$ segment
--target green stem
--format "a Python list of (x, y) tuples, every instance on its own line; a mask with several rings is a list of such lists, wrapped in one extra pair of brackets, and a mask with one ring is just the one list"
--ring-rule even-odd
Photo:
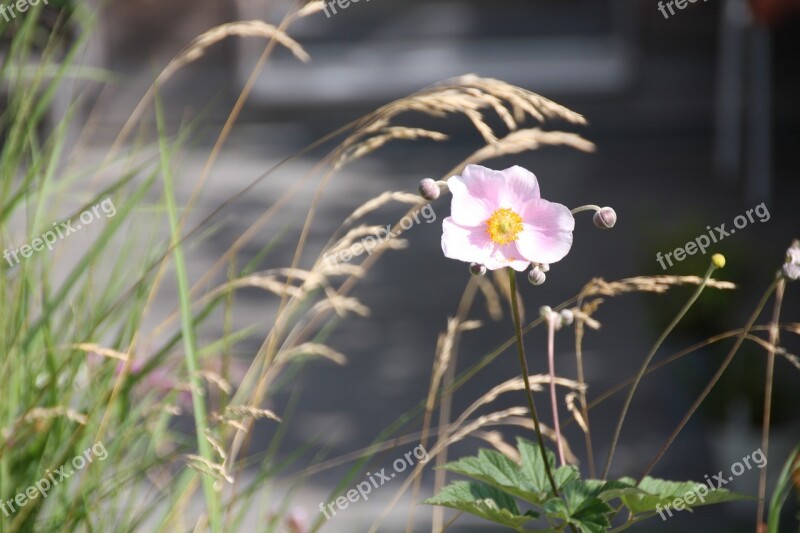
[(586, 205), (576, 208), (572, 209), (571, 212), (573, 215), (581, 212), (588, 211), (594, 211), (596, 212), (601, 210), (600, 206), (594, 205)]
[(654, 356), (667, 337), (682, 319), (701, 294), (716, 267), (711, 263), (702, 281), (688, 301), (663, 332), (651, 349), (644, 361), (636, 376), (633, 384), (629, 390), (614, 432), (603, 472), (602, 479), (607, 479), (608, 475), (624, 422), (634, 396), (639, 384), (646, 372)]
[[(765, 379), (764, 406), (763, 410), (761, 450), (767, 459), (769, 455), (769, 433), (771, 418), (772, 395), (774, 376), (775, 353), (779, 342), (779, 325), (781, 309), (786, 282), (785, 278), (781, 278), (775, 291), (775, 299), (772, 319), (769, 329), (769, 339), (770, 349), (768, 353), (768, 358)], [(757, 508), (757, 530), (761, 529), (764, 520), (766, 496), (767, 470), (766, 465), (761, 470), (759, 476), (758, 501)]]
[[(575, 325), (575, 346), (577, 375), (578, 381), (581, 387), (579, 395), (581, 407), (581, 413), (586, 426), (584, 434), (588, 466), (591, 479), (596, 477), (595, 463), (591, 433), (591, 426), (588, 411), (584, 374), (582, 343), (584, 334), (584, 321), (580, 318), (576, 318)], [(583, 299), (579, 298), (576, 306), (579, 310), (583, 308)]]
[(511, 302), (512, 312), (514, 323), (517, 349), (529, 408), (544, 465), (545, 471), (553, 492), (556, 497), (560, 497), (558, 491), (555, 480), (552, 474), (541, 431), (529, 379), (529, 373), (525, 356), (521, 328), (521, 320), (517, 300), (516, 277), (515, 271), (510, 268), (508, 270), (510, 282)]
[(775, 290), (780, 281), (776, 279), (765, 292), (753, 313), (739, 335), (734, 345), (730, 350), (722, 364), (705, 388), (676, 428), (672, 433), (642, 474), (640, 479), (644, 478), (651, 472), (655, 465), (663, 456), (679, 434), (712, 390), (722, 376), (741, 346), (751, 330), (756, 320), (761, 313), (769, 298)]
[(548, 358), (550, 382), (550, 389), (551, 403), (555, 435), (560, 465), (565, 466), (565, 462), (562, 438), (559, 419), (555, 379), (556, 377), (554, 359), (554, 346), (555, 324), (555, 319), (551, 311), (551, 315), (547, 318), (548, 328)]
[[(164, 193), (172, 237), (173, 252), (181, 313), (181, 322), (185, 353), (185, 358), (189, 375), (198, 448), (200, 455), (211, 463), (215, 462), (206, 435), (208, 426), (205, 401), (202, 391), (202, 384), (198, 375), (199, 364), (197, 352), (197, 344), (193, 321), (192, 308), (189, 293), (189, 286), (179, 226), (177, 205), (175, 199), (174, 186), (170, 167), (163, 116), (161, 111), (160, 100), (156, 97), (158, 136), (161, 155), (161, 167), (164, 180)], [(214, 488), (214, 481), (208, 474), (201, 474), (205, 498), (212, 531), (221, 532), (221, 520), (218, 494)]]

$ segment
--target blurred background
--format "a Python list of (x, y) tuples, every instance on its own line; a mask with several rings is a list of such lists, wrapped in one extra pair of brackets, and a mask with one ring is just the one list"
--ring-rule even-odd
[[(663, 271), (655, 259), (715, 227), (764, 202), (770, 219), (749, 224), (712, 248), (726, 255), (728, 264), (718, 277), (738, 283), (736, 293), (708, 290), (660, 351), (657, 360), (716, 333), (741, 327), (780, 264), (790, 240), (800, 236), (800, 71), (797, 67), (800, 21), (795, 1), (709, 0), (662, 13), (655, 0), (363, 0), (328, 16), (324, 12), (295, 23), (289, 32), (313, 58), (305, 65), (278, 48), (257, 80), (243, 113), (210, 176), (195, 215), (199, 219), (285, 157), (381, 105), (449, 77), (472, 73), (517, 84), (584, 114), (590, 126), (576, 131), (598, 145), (594, 155), (554, 147), (491, 162), (494, 169), (520, 164), (537, 174), (545, 198), (572, 206), (594, 204), (614, 206), (620, 220), (612, 231), (595, 230), (588, 215), (579, 216), (572, 253), (552, 268), (545, 286), (521, 288), (528, 316), (571, 297), (595, 275), (611, 280), (640, 275), (704, 274), (709, 256), (694, 256)], [(447, 200), (433, 203), (438, 220), (409, 230), (410, 250), (388, 254), (353, 293), (372, 309), (372, 317), (342, 322), (329, 344), (350, 358), (346, 367), (315, 363), (297, 375), (270, 408), (294, 413), (287, 420), (287, 451), (315, 441), (331, 458), (369, 445), (384, 428), (427, 395), (437, 337), (455, 310), (468, 277), (466, 265), (443, 258), (440, 248), (441, 220), (450, 213)], [(219, 23), (256, 19), (278, 24), (290, 4), (264, 0), (118, 0), (99, 10), (98, 30), (86, 45), (86, 64), (115, 72), (115, 82), (94, 90), (81, 112), (92, 129), (84, 133), (83, 158), (101, 158), (159, 71), (195, 37)], [(746, 344), (722, 381), (655, 470), (654, 476), (700, 480), (730, 466), (759, 447), (765, 358), (763, 351)], [(421, 177), (438, 178), (484, 143), (466, 119), (436, 121), (419, 121), (451, 135), (451, 143), (420, 142), (390, 145), (334, 177), (312, 227), (306, 261), (312, 261), (338, 225), (356, 206), (386, 190), (414, 191)], [(203, 58), (177, 73), (162, 90), (172, 127), (199, 116), (201, 125), (178, 173), (184, 204), (226, 118), (265, 46), (263, 39), (228, 39), (209, 49)], [(639, 474), (717, 369), (729, 345), (722, 343), (645, 378), (622, 433), (611, 475)], [(585, 359), (590, 399), (635, 372), (654, 340), (692, 292), (686, 287), (662, 296), (632, 294), (609, 299), (597, 314), (603, 329), (587, 334)], [(294, 161), (218, 215), (216, 232), (190, 251), (193, 276), (201, 273), (325, 151), (318, 150)], [(800, 435), (799, 371), (779, 358), (775, 385), (769, 486)], [(637, 531), (753, 531), (755, 503), (745, 502), (681, 513), (665, 523), (652, 519)], [(269, 266), (289, 265), (313, 192), (313, 183), (287, 209), (280, 228), (272, 228), (242, 253), (242, 263), (250, 260), (280, 231), (285, 235), (269, 255)], [(509, 318), (494, 323), (480, 304), (473, 315), (488, 325), (465, 336), (458, 357), (463, 369), (514, 334)], [(509, 350), (456, 394), (453, 412), (458, 413), (493, 386), (518, 374), (516, 356)], [(325, 527), (331, 531), (365, 531), (393, 490), (352, 507)], [(315, 474), (302, 488), (297, 499), (299, 510), (311, 517), (347, 468)], [(596, 458), (603, 461), (623, 397), (616, 397), (591, 411)], [(270, 325), (277, 309), (257, 291), (244, 291), (236, 319)], [(537, 328), (526, 340), (532, 371), (546, 372), (545, 331)], [(574, 377), (573, 339), (567, 332), (556, 340), (559, 373)], [(729, 489), (756, 495), (758, 472), (754, 469), (731, 482)], [(797, 287), (788, 286), (783, 320), (800, 322)], [(258, 424), (251, 451), (264, 449), (276, 425)], [(401, 531), (405, 526), (406, 502), (380, 530)], [(574, 450), (585, 461), (581, 435), (573, 425), (566, 432)], [(473, 453), (480, 444), (469, 440), (450, 450), (450, 458)], [(488, 531), (487, 526), (464, 519), (453, 525), (453, 531)], [(402, 211), (376, 213), (374, 224), (393, 223)], [(417, 509), (420, 532), (429, 524), (430, 509)], [(240, 346), (243, 367), (260, 345)], [(378, 457), (386, 467), (411, 446)], [(174, 293), (162, 290), (165, 311), (174, 307)], [(500, 399), (498, 407), (522, 404), (522, 396)], [(796, 337), (784, 340), (788, 352), (800, 352)], [(540, 412), (550, 413), (545, 396), (540, 395)]]

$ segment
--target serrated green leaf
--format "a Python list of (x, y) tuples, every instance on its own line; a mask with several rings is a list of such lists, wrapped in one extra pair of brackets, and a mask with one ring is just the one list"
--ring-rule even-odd
[(445, 469), (502, 487), (520, 485), (522, 481), (519, 465), (500, 453), (492, 450), (480, 449), (477, 457), (467, 457), (445, 465)]
[(686, 509), (696, 508), (701, 506), (747, 499), (751, 497), (720, 488), (712, 491), (706, 484), (698, 482), (676, 482), (646, 477), (635, 487), (622, 488), (608, 493), (620, 498), (624, 505), (634, 514), (656, 511), (657, 507), (673, 506), (676, 500), (682, 502)]
[(580, 472), (574, 465), (565, 465), (556, 469), (553, 473), (556, 484), (560, 491), (567, 483), (580, 478)]
[(594, 495), (604, 501), (610, 501), (614, 499), (618, 499), (624, 491), (631, 488), (635, 488), (636, 483), (635, 480), (628, 478), (624, 478), (619, 480), (604, 481), (600, 480), (584, 480), (588, 487), (592, 487)]
[(532, 511), (521, 514), (516, 502), (511, 495), (484, 483), (461, 481), (450, 484), (442, 489), (437, 495), (424, 501), (425, 504), (443, 506), (469, 513), (493, 522), (521, 531), (524, 524), (538, 518), (538, 514)]
[(612, 507), (597, 496), (607, 484), (597, 480), (582, 481), (573, 479), (564, 486), (563, 494), (568, 512), (568, 518), (571, 523), (579, 527), (583, 533), (602, 533), (610, 527), (610, 518), (614, 511)]
[(519, 465), (504, 455), (493, 450), (480, 449), (478, 457), (469, 457), (444, 465), (447, 470), (464, 475), (483, 482), (503, 491), (532, 503), (539, 504), (547, 498), (547, 493), (539, 491), (531, 481), (527, 479)]
[[(538, 492), (544, 494), (551, 493), (552, 489), (546, 474), (544, 463), (539, 446), (522, 438), (517, 438), (517, 445), (522, 461), (522, 472), (526, 479), (531, 482), (533, 489)], [(555, 456), (550, 450), (544, 450), (547, 460), (551, 467), (551, 471), (555, 469)]]
[[(546, 473), (544, 461), (538, 444), (517, 437), (517, 445), (522, 461), (521, 467), (524, 478), (529, 481), (533, 490), (539, 494), (553, 496), (552, 489)], [(579, 472), (574, 466), (568, 465), (556, 468), (555, 455), (550, 450), (544, 449), (556, 484), (559, 489), (568, 482), (579, 477)]]
[(560, 498), (553, 497), (545, 502), (543, 506), (544, 513), (550, 518), (557, 518), (566, 521), (569, 519), (569, 512), (564, 501)]
[(584, 533), (602, 533), (610, 527), (610, 519), (613, 514), (614, 509), (597, 496), (608, 483), (596, 480), (572, 480), (563, 487), (563, 498), (552, 498), (545, 503), (543, 507), (548, 518), (555, 518), (571, 524)]

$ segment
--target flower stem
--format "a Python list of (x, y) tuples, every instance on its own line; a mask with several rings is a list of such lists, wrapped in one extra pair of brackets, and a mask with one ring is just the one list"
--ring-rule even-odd
[(769, 298), (773, 293), (780, 282), (777, 278), (765, 292), (745, 326), (740, 332), (735, 343), (731, 348), (722, 364), (676, 428), (668, 438), (654, 458), (646, 468), (641, 477), (641, 479), (648, 475), (663, 456), (679, 434), (706, 398), (720, 379), (731, 362), (751, 330), (755, 322), (765, 306)]
[(540, 427), (529, 379), (529, 373), (525, 356), (521, 328), (521, 322), (517, 299), (516, 276), (514, 269), (508, 269), (510, 283), (511, 303), (515, 332), (517, 349), (529, 408), (544, 465), (545, 471), (553, 492), (556, 497), (560, 497), (558, 491), (555, 480), (552, 474), (545, 447)]
[(602, 479), (607, 479), (613, 458), (627, 413), (639, 384), (646, 372), (654, 356), (667, 337), (682, 319), (703, 291), (716, 267), (712, 263), (709, 267), (702, 281), (695, 290), (691, 297), (672, 321), (662, 333), (647, 355), (638, 372), (634, 382), (629, 391), (616, 426), (614, 431), (605, 466), (603, 472)]
[(548, 326), (548, 356), (550, 380), (550, 392), (552, 408), (552, 412), (554, 423), (554, 428), (559, 458), (561, 467), (565, 465), (565, 460), (559, 419), (557, 399), (556, 391), (554, 355), (555, 318), (552, 314), (547, 318)]
[[(589, 418), (584, 375), (582, 343), (584, 332), (584, 319), (576, 316), (575, 329), (575, 347), (577, 374), (578, 381), (581, 386), (580, 395), (581, 413), (586, 426), (584, 433), (585, 442), (589, 471), (591, 478), (596, 478), (596, 472), (591, 433), (591, 426)], [(577, 301), (577, 309), (583, 309), (583, 300), (582, 298)]]
[(600, 206), (594, 205), (586, 205), (576, 208), (572, 209), (571, 212), (573, 215), (581, 212), (588, 211), (594, 211), (596, 212), (601, 210)]
[[(779, 324), (781, 309), (786, 282), (785, 278), (781, 278), (776, 288), (772, 320), (769, 327), (769, 342), (770, 346), (768, 357), (765, 380), (764, 404), (762, 426), (762, 440), (761, 449), (764, 457), (769, 458), (769, 434), (771, 417), (772, 397), (774, 374), (775, 353), (779, 342)], [(761, 469), (759, 478), (756, 531), (760, 531), (764, 520), (766, 497), (767, 467)]]

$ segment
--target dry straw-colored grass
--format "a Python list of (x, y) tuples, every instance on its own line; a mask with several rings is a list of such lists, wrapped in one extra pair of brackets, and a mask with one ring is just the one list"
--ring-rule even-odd
[[(624, 293), (637, 292), (650, 292), (658, 294), (664, 293), (672, 287), (686, 285), (699, 285), (703, 282), (703, 278), (696, 276), (639, 276), (612, 282), (608, 282), (600, 278), (593, 278), (581, 291), (580, 296), (584, 298), (598, 295), (607, 296), (616, 296)], [(707, 287), (725, 290), (731, 290), (736, 288), (735, 284), (730, 282), (708, 279)]]
[(227, 23), (210, 29), (196, 38), (175, 57), (167, 65), (159, 74), (153, 84), (148, 90), (129, 117), (108, 154), (105, 161), (110, 161), (121, 145), (125, 142), (135, 126), (141, 119), (145, 111), (151, 104), (158, 88), (166, 83), (176, 72), (203, 57), (209, 48), (230, 37), (237, 37), (250, 38), (257, 37), (272, 40), (288, 49), (299, 60), (305, 62), (310, 61), (310, 57), (300, 44), (279, 28), (259, 20)]
[[(434, 86), (386, 105), (353, 124), (350, 134), (323, 160), (328, 166), (303, 230), (291, 268), (252, 274), (231, 280), (194, 300), (197, 305), (240, 288), (257, 287), (281, 298), (279, 314), (245, 380), (252, 386), (236, 391), (233, 405), (212, 420), (235, 429), (236, 435), (226, 453), (227, 438), (216, 441), (214, 447), (223, 460), (223, 465), (196, 460), (189, 461), (192, 467), (226, 480), (235, 472), (235, 460), (254, 419), (265, 417), (280, 421), (276, 414), (260, 408), (274, 378), (289, 361), (303, 354), (323, 357), (342, 364), (346, 357), (329, 347), (308, 342), (330, 313), (368, 315), (369, 309), (348, 294), (385, 251), (403, 249), (408, 241), (394, 238), (384, 239), (360, 265), (344, 264), (331, 265), (319, 259), (309, 271), (298, 268), (297, 261), (301, 254), (317, 200), (330, 177), (343, 167), (371, 154), (393, 140), (446, 142), (448, 135), (434, 130), (409, 127), (400, 123), (401, 116), (415, 112), (440, 119), (460, 115), (469, 120), (486, 144), (470, 155), (449, 174), (456, 174), (467, 164), (535, 149), (547, 145), (564, 145), (588, 152), (595, 148), (592, 143), (573, 133), (544, 130), (541, 126), (553, 119), (580, 126), (587, 123), (582, 116), (541, 96), (498, 80), (467, 75)], [(158, 76), (153, 88), (162, 85), (180, 69), (203, 56), (209, 47), (231, 36), (268, 38), (287, 48), (302, 62), (310, 59), (301, 46), (282, 30), (257, 20), (223, 25), (208, 31), (190, 43)], [(469, 424), (463, 416), (453, 428), (445, 418), (446, 435), (436, 443), (445, 454), (448, 445), (486, 427), (518, 413), (513, 411), (483, 416)], [(438, 346), (434, 382), (436, 391), (452, 369), (455, 352), (454, 334), (478, 325), (466, 320), (450, 327)], [(344, 221), (343, 228), (393, 201), (410, 205), (409, 215), (424, 204), (417, 195), (401, 192), (388, 192), (362, 204)], [(358, 226), (333, 242), (325, 253), (337, 253), (352, 249), (360, 238), (377, 235), (382, 227)], [(210, 279), (265, 223), (272, 211), (260, 218), (203, 278)], [(484, 296), (493, 319), (502, 316), (496, 287), (481, 282), (477, 286)], [(133, 113), (117, 141), (124, 139), (152, 100), (155, 89), (150, 89)], [(290, 324), (287, 318), (311, 298), (316, 298), (303, 318)], [(225, 392), (230, 384), (205, 370), (202, 377)], [(299, 17), (319, 10), (322, 2), (314, 2), (293, 15)], [(506, 131), (494, 131), (487, 119), (490, 113), (498, 117)], [(531, 118), (541, 127), (528, 128), (524, 124)], [(336, 287), (330, 278), (344, 276), (344, 281)], [(481, 437), (493, 439), (492, 435), (483, 432)]]
[(88, 417), (84, 414), (63, 406), (55, 406), (57, 407), (43, 408), (37, 407), (26, 412), (20, 419), (25, 422), (38, 422), (50, 420), (58, 418), (64, 418), (71, 421), (85, 426), (88, 422)]
[(108, 348), (92, 343), (79, 343), (77, 344), (70, 345), (71, 348), (83, 351), (87, 353), (93, 353), (100, 356), (121, 361), (128, 361), (128, 355), (119, 351)]
[[(410, 139), (427, 138), (438, 141), (446, 140), (446, 135), (438, 132), (396, 126), (391, 124), (400, 116), (407, 113), (418, 113), (437, 118), (445, 118), (451, 115), (464, 115), (472, 124), (484, 140), (487, 145), (469, 157), (469, 162), (477, 162), (538, 148), (544, 145), (568, 145), (583, 151), (592, 151), (595, 145), (575, 134), (555, 131), (545, 131), (539, 128), (521, 129), (528, 117), (542, 124), (550, 120), (559, 119), (576, 125), (585, 125), (586, 121), (583, 116), (537, 94), (496, 79), (466, 75), (433, 86), (409, 97), (398, 100), (380, 108), (357, 123), (355, 130), (342, 144), (336, 153), (334, 166), (337, 168), (366, 154), (394, 139)], [(486, 112), (493, 112), (500, 118), (508, 132), (501, 136), (485, 121)]]

